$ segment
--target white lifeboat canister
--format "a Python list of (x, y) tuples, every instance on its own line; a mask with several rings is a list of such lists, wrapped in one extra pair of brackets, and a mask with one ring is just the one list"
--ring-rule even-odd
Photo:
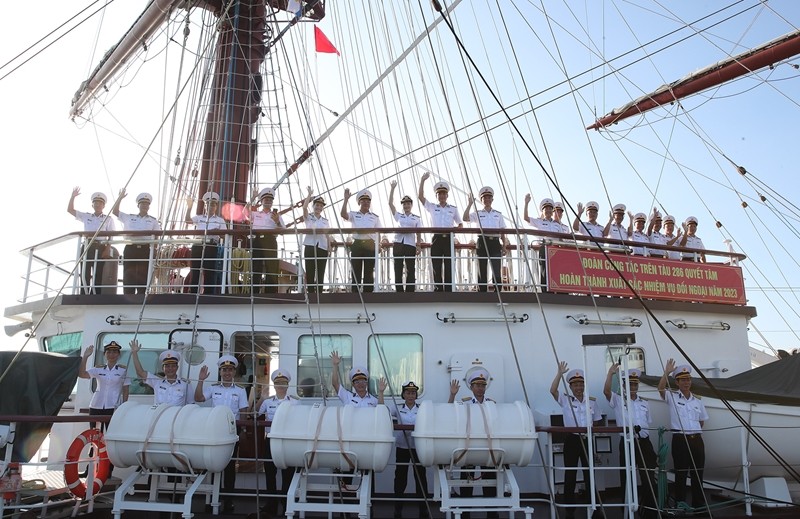
[(381, 472), (387, 465), (394, 446), (393, 424), (387, 407), (383, 405), (369, 408), (357, 408), (350, 406), (325, 406), (318, 403), (312, 405), (283, 405), (278, 407), (268, 435), (274, 463), (280, 469), (291, 467), (326, 468), (344, 470), (357, 469)]
[(518, 401), (512, 403), (502, 404), (487, 402), (481, 405), (457, 403), (453, 404), (423, 402), (419, 408), (413, 435), (420, 462), (424, 466), (447, 465), (453, 463), (457, 466), (473, 465), (482, 466), (494, 466), (495, 462), (510, 465), (524, 466), (529, 463), (534, 453), (536, 434), (533, 416), (530, 409), (524, 402)]
[(174, 468), (182, 472), (189, 471), (183, 462), (188, 461), (194, 470), (222, 471), (230, 461), (238, 438), (233, 412), (227, 406), (203, 407), (193, 404), (182, 406), (157, 405), (151, 406), (127, 402), (116, 409), (105, 435), (108, 456), (115, 467), (141, 466), (154, 470), (165, 467)]

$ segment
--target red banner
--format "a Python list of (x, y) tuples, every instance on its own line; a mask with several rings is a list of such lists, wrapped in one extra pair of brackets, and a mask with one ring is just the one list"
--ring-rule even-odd
[(719, 303), (739, 305), (746, 304), (743, 278), (741, 268), (731, 266), (617, 254), (609, 254), (610, 261), (600, 252), (557, 247), (547, 247), (547, 287), (551, 292), (581, 293), (597, 295), (632, 296), (631, 292), (612, 265), (611, 260), (642, 297), (649, 299)]

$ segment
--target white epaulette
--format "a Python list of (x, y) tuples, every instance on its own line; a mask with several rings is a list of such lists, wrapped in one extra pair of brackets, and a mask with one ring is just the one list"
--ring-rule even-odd
[(473, 397), (463, 397), (462, 400), (462, 402), (471, 401)]

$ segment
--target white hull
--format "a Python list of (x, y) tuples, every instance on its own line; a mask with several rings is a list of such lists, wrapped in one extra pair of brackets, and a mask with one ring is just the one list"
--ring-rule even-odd
[[(334, 294), (311, 308), (293, 296), (282, 296), (284, 301), (250, 305), (248, 297), (240, 303), (203, 303), (195, 308), (193, 295), (170, 296), (145, 308), (144, 321), (157, 318), (166, 322), (141, 325), (138, 337), (147, 344), (149, 334), (159, 333), (162, 341), (169, 337), (175, 347), (193, 342), (206, 348), (206, 363), (215, 363), (219, 349), (242, 343), (241, 336), (249, 337), (254, 325), (256, 334), (273, 336), (274, 347), (268, 368), (289, 368), (296, 383), (303, 361), (298, 365), (299, 343), (310, 334), (309, 308), (318, 322), (314, 327), (317, 337), (342, 334), (352, 340), (352, 363), (370, 365), (369, 341), (372, 336), (405, 334), (421, 338), (421, 371), (414, 373), (412, 359), (396, 359), (386, 350), (396, 379), (417, 377), (422, 387), (421, 399), (442, 402), (448, 399), (450, 379), (461, 380), (459, 399), (468, 395), (464, 379), (468, 371), (479, 365), (492, 374), (487, 395), (501, 403), (527, 398), (539, 425), (550, 425), (553, 417), (560, 418), (560, 409), (548, 392), (554, 373), (554, 358), (587, 370), (587, 391), (598, 398), (604, 415), (614, 418), (601, 393), (610, 360), (606, 346), (581, 347), (584, 335), (604, 333), (601, 326), (579, 324), (566, 316), (593, 313), (594, 303), (604, 321), (623, 321), (632, 317), (643, 320), (641, 328), (606, 326), (606, 333), (636, 333), (630, 363), (658, 375), (658, 354), (675, 356), (660, 330), (649, 328), (647, 316), (628, 299), (542, 294), (540, 307), (535, 293), (504, 293), (506, 316), (530, 316), (525, 322), (503, 322), (495, 294), (413, 294), (378, 293), (365, 295), (365, 305), (361, 305), (355, 295)], [(680, 330), (682, 342), (699, 366), (706, 367), (712, 376), (723, 370), (730, 375), (750, 369), (746, 337), (749, 308), (652, 302), (661, 319), (723, 320), (731, 325), (731, 330)], [(136, 330), (137, 324), (110, 325), (106, 321), (107, 316), (135, 316), (142, 308), (123, 297), (111, 297), (119, 304), (83, 304), (87, 298), (66, 299), (53, 313), (63, 320), (45, 319), (37, 334), (41, 338), (82, 331), (85, 344), (102, 340), (110, 334), (126, 345)], [(708, 441), (707, 474), (717, 480), (736, 481), (741, 471), (738, 450), (738, 431), (723, 429), (732, 422), (712, 405), (709, 426), (720, 427), (720, 440)], [(538, 453), (530, 467), (520, 470), (521, 492), (548, 493), (547, 482)], [(75, 433), (83, 428), (62, 423), (55, 428), (49, 459), (57, 466)], [(785, 422), (774, 406), (756, 406), (750, 416), (754, 425), (788, 425), (800, 432), (800, 418)], [(88, 409), (91, 393), (89, 381), (79, 380), (72, 413)], [(182, 315), (198, 315), (196, 340), (192, 341), (191, 327), (166, 323)], [(617, 486), (616, 471), (599, 471), (598, 489)], [(388, 470), (376, 481), (376, 490), (390, 492), (393, 470)], [(616, 465), (617, 438), (613, 433), (610, 443), (615, 452), (600, 455), (604, 466)], [(181, 376), (196, 380), (200, 365), (181, 364)], [(794, 437), (785, 430), (766, 429), (770, 441)], [(753, 474), (774, 474), (765, 461), (754, 462)], [(244, 354), (251, 366), (269, 355), (248, 350)], [(547, 454), (548, 435), (540, 432), (536, 451)], [(667, 424), (660, 404), (653, 404), (657, 423)], [(329, 385), (329, 359), (321, 357), (325, 384)], [(256, 382), (265, 382), (264, 366), (255, 369)], [(150, 403), (152, 395), (133, 395), (130, 400)], [(440, 317), (455, 314), (456, 323), (441, 322)], [(304, 403), (320, 401), (320, 395), (302, 399)], [(376, 314), (369, 325), (362, 316)], [(290, 324), (287, 319), (297, 316), (301, 322)], [(328, 399), (329, 405), (339, 405), (338, 399)], [(751, 444), (751, 450), (757, 455), (761, 451)], [(373, 379), (380, 375), (373, 368)], [(721, 446), (735, 446), (728, 451)]]

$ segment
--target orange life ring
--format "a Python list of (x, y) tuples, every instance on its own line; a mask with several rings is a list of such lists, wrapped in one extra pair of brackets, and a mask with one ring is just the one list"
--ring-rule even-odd
[(106, 448), (101, 431), (97, 429), (88, 429), (77, 436), (70, 446), (67, 452), (64, 473), (65, 482), (72, 494), (83, 499), (87, 494), (87, 487), (78, 475), (78, 464), (82, 451), (89, 443), (95, 448), (95, 452), (98, 459), (95, 466), (92, 495), (96, 495), (104, 485), (111, 473), (111, 464), (108, 458)]

